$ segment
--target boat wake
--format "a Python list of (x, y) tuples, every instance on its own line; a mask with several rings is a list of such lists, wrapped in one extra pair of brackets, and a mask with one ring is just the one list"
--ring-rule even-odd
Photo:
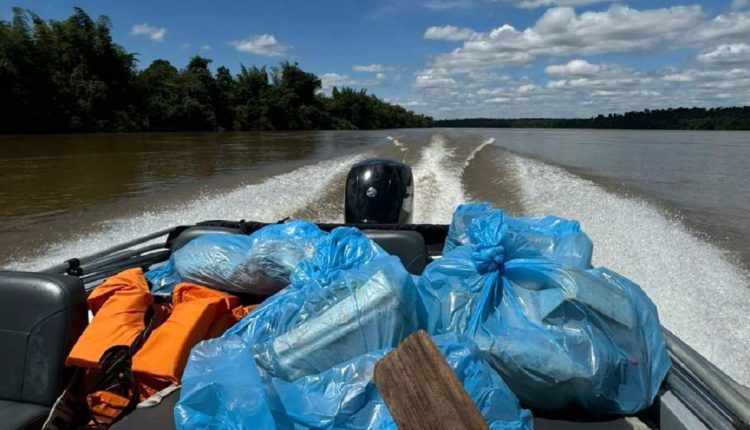
[(408, 149), (404, 144), (397, 139), (392, 137), (393, 136), (387, 136), (386, 139), (390, 141), (393, 145), (397, 147), (403, 152), (407, 151)]
[(512, 154), (511, 159), (520, 184), (522, 205), (528, 213), (537, 215), (552, 214), (579, 220), (595, 244), (594, 264), (612, 268), (640, 284), (658, 307), (662, 324), (739, 382), (747, 386), (750, 382), (750, 351), (746, 348), (750, 343), (750, 312), (750, 287), (747, 275), (727, 260), (720, 249), (697, 238), (676, 220), (671, 219), (656, 207), (640, 199), (622, 197), (609, 192), (592, 182), (572, 174), (561, 168)]
[(454, 150), (447, 147), (448, 140), (443, 135), (433, 135), (431, 139), (429, 145), (423, 148), (420, 160), (413, 166), (414, 184), (415, 182), (414, 221), (418, 223), (450, 223), (452, 213), (456, 206), (466, 201), (466, 196), (461, 179), (463, 169), (457, 168), (451, 159), (454, 154)]
[(464, 162), (464, 168), (468, 168), (468, 167), (471, 162), (481, 150), (495, 142), (495, 138), (489, 138), (485, 140), (471, 152)]
[(36, 257), (20, 261), (11, 261), (7, 266), (19, 270), (41, 270), (75, 256), (84, 256), (113, 245), (179, 224), (190, 224), (209, 219), (222, 219), (233, 220), (244, 219), (269, 222), (274, 222), (292, 215), (306, 207), (313, 205), (333, 187), (333, 183), (341, 178), (352, 164), (366, 157), (362, 155), (341, 157), (301, 167), (288, 173), (271, 177), (260, 183), (246, 185), (224, 193), (203, 193), (198, 198), (160, 210), (147, 211), (125, 218), (114, 219), (100, 224), (90, 233), (71, 240), (63, 240), (49, 245)]

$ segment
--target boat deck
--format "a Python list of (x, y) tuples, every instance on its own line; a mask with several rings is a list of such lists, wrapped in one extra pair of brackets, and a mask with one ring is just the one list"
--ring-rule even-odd
[[(166, 430), (175, 430), (173, 415), (173, 409), (179, 399), (179, 390), (166, 397), (159, 406), (148, 408), (139, 408), (111, 427), (112, 430), (135, 430), (147, 428), (156, 428)], [(534, 429), (540, 430), (646, 430), (650, 428), (636, 417), (626, 417), (603, 421), (578, 422), (534, 417)]]

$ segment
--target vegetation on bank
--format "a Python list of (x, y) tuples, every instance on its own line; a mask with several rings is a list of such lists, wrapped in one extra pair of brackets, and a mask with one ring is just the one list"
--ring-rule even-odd
[(438, 120), (434, 122), (434, 126), (441, 127), (476, 127), (499, 128), (587, 128), (610, 129), (676, 129), (699, 130), (750, 130), (750, 106), (740, 107), (712, 108), (674, 108), (655, 110), (646, 110), (638, 112), (629, 112), (622, 114), (599, 115), (591, 118), (571, 119), (539, 118), (511, 119), (476, 118)]
[(284, 62), (273, 68), (242, 66), (239, 74), (234, 75), (225, 67), (219, 67), (214, 74), (209, 68), (210, 59), (194, 56), (185, 68), (178, 69), (165, 60), (157, 60), (143, 70), (137, 70), (137, 56), (111, 40), (109, 19), (101, 16), (95, 22), (79, 7), (72, 16), (62, 21), (46, 21), (31, 12), (16, 8), (11, 22), (0, 21), (0, 133), (98, 132), (104, 131), (180, 131), (244, 130), (361, 129), (432, 126), (432, 118), (416, 114), (400, 106), (387, 103), (363, 90), (333, 88), (331, 97), (321, 94), (321, 81), (316, 75), (304, 71), (295, 63)]

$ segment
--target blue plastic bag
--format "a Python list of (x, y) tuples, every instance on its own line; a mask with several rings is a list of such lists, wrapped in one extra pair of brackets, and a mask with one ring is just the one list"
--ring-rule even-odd
[[(207, 424), (237, 428), (279, 408), (277, 397), (272, 392), (258, 398), (257, 387), (269, 377), (279, 381), (292, 381), (322, 372), (365, 353), (395, 346), (417, 328), (416, 310), (417, 306), (416, 289), (410, 276), (397, 257), (390, 256), (358, 230), (351, 228), (337, 228), (329, 235), (324, 235), (315, 242), (313, 255), (300, 262), (290, 278), (292, 284), (269, 299), (219, 338), (203, 342), (193, 348), (182, 381), (181, 399), (174, 416), (182, 428), (197, 428)], [(248, 396), (255, 396), (258, 402), (247, 406)]]
[(670, 366), (655, 306), (638, 286), (619, 275), (606, 269), (581, 270), (548, 262), (528, 260), (516, 260), (506, 263), (501, 280), (502, 299), (481, 310), (488, 314), (473, 337), (481, 349), (489, 352), (492, 364), (518, 396), (529, 406), (551, 410), (577, 404), (596, 414), (629, 414), (638, 412), (651, 404)]
[[(298, 429), (338, 428), (353, 429), (398, 429), (374, 383), (373, 374), (375, 365), (389, 350), (382, 350), (368, 353), (316, 375), (307, 376), (291, 383), (277, 380), (272, 380), (273, 388), (284, 408), (282, 415)], [(492, 429), (531, 429), (533, 425), (530, 412), (521, 408), (518, 400), (495, 371), (485, 361), (483, 355), (469, 339), (453, 334), (447, 334), (434, 338), (435, 342)]]
[(315, 241), (324, 235), (315, 224), (304, 221), (291, 221), (286, 223), (266, 226), (249, 236), (237, 234), (209, 234), (196, 238), (174, 253), (166, 264), (147, 272), (146, 276), (153, 286), (153, 293), (159, 295), (169, 295), (178, 282), (191, 282), (234, 293), (248, 293), (260, 295), (271, 295), (288, 285), (290, 275), (300, 261), (312, 255)]
[(510, 217), (501, 209), (493, 209), (490, 203), (483, 202), (459, 205), (454, 214), (444, 246), (443, 255), (460, 246), (478, 243), (470, 237), (470, 225), (477, 220), (487, 220), (498, 225), (491, 230), (493, 231), (505, 224), (510, 232), (522, 237), (523, 241), (516, 241), (516, 249), (505, 249), (509, 258), (545, 258), (563, 264), (584, 269), (590, 268), (593, 249), (593, 244), (589, 237), (582, 231), (578, 222), (552, 216), (540, 217)]
[(292, 381), (306, 375), (316, 374), (329, 368), (336, 364), (367, 352), (394, 346), (418, 328), (416, 287), (398, 258), (394, 256), (383, 256), (375, 259), (358, 269), (343, 272), (325, 288), (315, 291), (301, 290), (307, 292), (298, 304), (300, 311), (294, 324), (286, 324), (283, 332), (277, 331), (274, 337), (257, 344), (253, 350), (256, 362), (273, 376)]
[(174, 410), (175, 425), (179, 429), (251, 429), (260, 428), (257, 423), (273, 421), (271, 409), (274, 399), (268, 397), (260, 374), (252, 358), (251, 345), (245, 343), (237, 334), (203, 341), (193, 349), (181, 381), (180, 399)]
[(457, 247), (427, 267), (418, 284), (422, 307), (420, 311), (421, 324), (433, 333), (453, 332), (466, 334), (475, 340), (480, 349), (489, 353), (491, 363), (525, 405), (544, 409), (558, 409), (577, 404), (596, 414), (636, 412), (650, 405), (670, 366), (655, 306), (637, 285), (606, 269), (583, 269), (559, 264), (550, 259), (533, 258), (535, 242), (503, 220), (503, 213), (489, 211), (473, 218), (465, 234), (468, 245)]
[[(255, 368), (252, 360), (241, 360), (242, 365), (251, 367), (242, 371), (250, 379), (238, 382), (236, 375), (224, 375), (238, 385), (251, 384), (256, 390), (254, 402), (247, 402), (247, 398), (238, 399), (246, 409), (232, 409), (232, 413), (222, 414), (207, 413), (218, 405), (206, 405), (205, 398), (182, 398), (175, 411), (175, 419), (179, 429), (212, 427), (274, 429), (386, 429), (397, 430), (397, 427), (373, 381), (374, 366), (390, 349), (383, 349), (366, 353), (318, 374), (305, 376), (291, 382), (269, 376), (263, 369)], [(477, 406), (491, 429), (517, 430), (529, 430), (533, 428), (531, 413), (520, 407), (518, 400), (499, 376), (486, 362), (483, 355), (469, 339), (453, 334), (446, 334), (435, 338), (435, 342)], [(234, 402), (227, 402), (227, 408), (234, 408)]]
[[(502, 266), (506, 260), (525, 259), (554, 258), (554, 247), (549, 248), (550, 243), (554, 244), (556, 237), (550, 232), (546, 237), (550, 240), (541, 240), (538, 235), (528, 235), (536, 228), (521, 226), (522, 220), (508, 218), (501, 209), (491, 209), (488, 203), (460, 205), (454, 215), (449, 236), (453, 235), (455, 243), (466, 243), (443, 254), (441, 259), (429, 265), (422, 274), (418, 283), (422, 307), (420, 311), (421, 326), (430, 333), (443, 333), (447, 331), (473, 334), (485, 316), (477, 307), (481, 299), (484, 303), (497, 301), (502, 293), (501, 289), (496, 287)], [(588, 237), (580, 231), (580, 235), (588, 242)]]
[(490, 211), (496, 211), (504, 217), (505, 215), (503, 209), (493, 209), (491, 203), (487, 202), (480, 202), (476, 203), (468, 203), (459, 205), (455, 210), (452, 216), (452, 220), (449, 229), (444, 245), (443, 254), (445, 254), (457, 247), (470, 244), (470, 240), (467, 233), (469, 226), (474, 219)]
[[(267, 340), (274, 336), (285, 332), (300, 322), (308, 319), (328, 301), (336, 297), (329, 297), (329, 287), (341, 278), (351, 279), (350, 271), (357, 270), (377, 259), (388, 257), (387, 263), (396, 266), (394, 275), (399, 275), (401, 271), (390, 256), (384, 250), (358, 230), (354, 228), (336, 228), (329, 234), (325, 234), (318, 238), (313, 245), (314, 250), (312, 256), (300, 262), (290, 277), (290, 285), (265, 301), (249, 315), (227, 331), (225, 335), (239, 334), (246, 342), (253, 344)], [(341, 289), (337, 288), (336, 293), (341, 294)], [(367, 269), (371, 274), (374, 268)]]

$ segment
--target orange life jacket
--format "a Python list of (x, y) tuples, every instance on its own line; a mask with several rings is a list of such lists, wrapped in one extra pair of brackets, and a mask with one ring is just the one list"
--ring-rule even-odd
[(98, 369), (100, 360), (104, 352), (111, 347), (117, 345), (130, 346), (139, 334), (146, 329), (146, 313), (151, 306), (153, 301), (142, 269), (138, 268), (124, 271), (108, 279), (89, 294), (87, 301), (90, 309), (94, 317), (73, 347), (66, 361), (66, 365), (94, 369)]
[(237, 297), (194, 284), (180, 283), (174, 289), (171, 305), (155, 305), (142, 271), (138, 268), (126, 270), (106, 280), (89, 295), (88, 303), (94, 317), (72, 349), (66, 361), (66, 365), (87, 369), (92, 373), (113, 372), (109, 367), (113, 359), (104, 359), (113, 353), (133, 355), (123, 358), (119, 354), (114, 359), (119, 367), (127, 366), (126, 373), (134, 379), (134, 384), (120, 384), (110, 375), (100, 375), (100, 379), (109, 381), (86, 396), (88, 409), (95, 427), (106, 427), (133, 408), (135, 399), (142, 401), (170, 385), (179, 383), (192, 347), (202, 340), (220, 335), (252, 310), (254, 306), (242, 307)]

